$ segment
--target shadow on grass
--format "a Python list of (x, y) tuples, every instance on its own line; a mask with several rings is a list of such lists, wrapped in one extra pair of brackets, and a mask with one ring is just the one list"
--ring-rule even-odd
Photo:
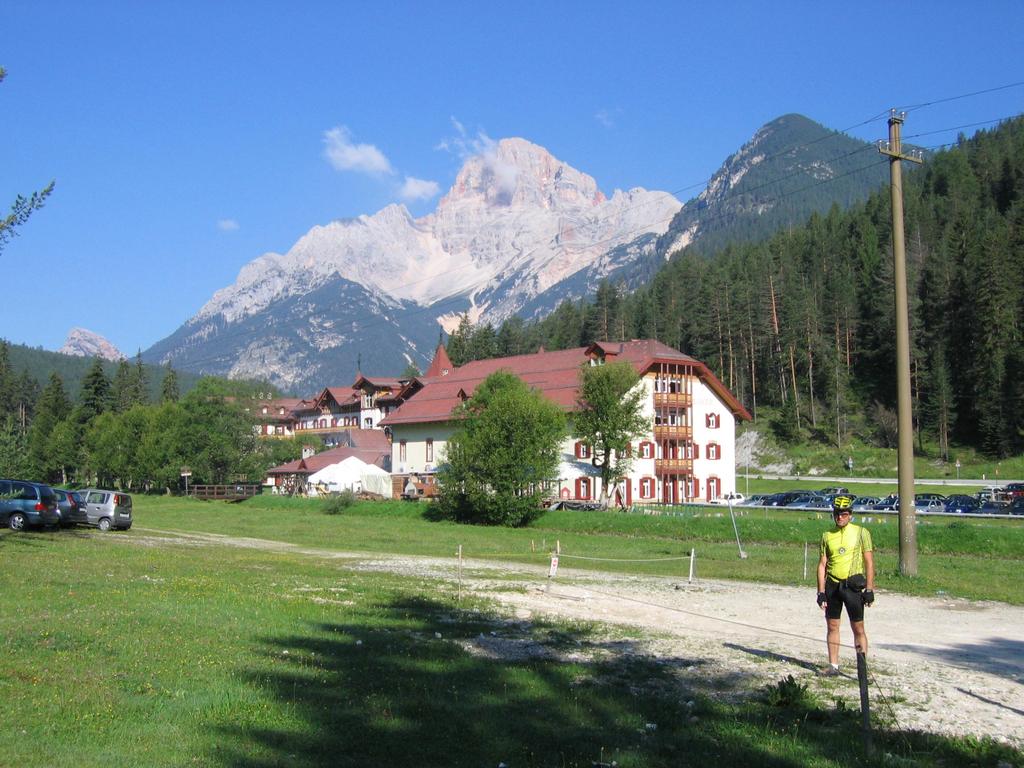
[[(535, 623), (499, 622), (477, 613), (453, 613), (451, 605), (424, 599), (395, 599), (353, 611), (350, 622), (313, 625), (292, 636), (265, 639), (265, 663), (244, 673), (250, 684), (272, 698), (271, 710), (280, 713), (280, 722), (217, 726), (219, 746), (210, 761), (239, 768), (279, 766), (566, 766), (619, 765), (646, 766), (721, 764), (781, 768), (811, 765), (831, 766), (874, 763), (856, 760), (857, 714), (807, 699), (781, 704), (750, 696), (740, 704), (724, 703), (750, 683), (732, 674), (717, 674), (704, 668), (701, 659), (649, 656), (631, 641), (597, 639), (584, 630)], [(931, 737), (921, 737), (920, 749), (961, 752)], [(690, 674), (715, 696), (694, 695)]]
[(921, 655), (929, 656), (960, 667), (1002, 676), (1017, 682), (1024, 682), (1024, 640), (1001, 637), (991, 637), (984, 641), (975, 643), (962, 643), (943, 648), (930, 648), (909, 644), (884, 644), (885, 649), (911, 652)]
[(725, 647), (747, 653), (759, 658), (772, 660), (790, 664), (812, 672), (818, 672), (818, 666), (807, 660), (770, 651), (763, 649), (749, 647), (731, 643), (723, 643)]

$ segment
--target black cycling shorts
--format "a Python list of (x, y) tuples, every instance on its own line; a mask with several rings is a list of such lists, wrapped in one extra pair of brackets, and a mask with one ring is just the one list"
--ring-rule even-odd
[(845, 604), (850, 621), (859, 622), (864, 621), (864, 611), (863, 594), (847, 587), (844, 582), (839, 582), (828, 578), (825, 585), (826, 605), (826, 618), (831, 619), (839, 619), (842, 614), (842, 609)]

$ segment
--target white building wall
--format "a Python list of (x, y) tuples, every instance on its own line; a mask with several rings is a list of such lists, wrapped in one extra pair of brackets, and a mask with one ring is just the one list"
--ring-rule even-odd
[[(694, 474), (700, 481), (700, 499), (708, 500), (708, 479), (713, 476), (719, 479), (719, 497), (735, 491), (735, 418), (724, 402), (720, 400), (708, 386), (697, 379), (693, 388), (693, 439), (700, 447), (700, 457), (694, 461)], [(708, 459), (708, 445), (713, 442), (718, 443), (721, 458), (713, 460)], [(719, 418), (719, 425), (716, 429), (707, 427), (707, 414), (717, 414)]]
[[(442, 423), (430, 424), (401, 424), (392, 426), (392, 473), (401, 475), (429, 473), (435, 471), (438, 464), (443, 462), (448, 440), (454, 430), (453, 425)], [(433, 440), (433, 461), (427, 461), (426, 450), (427, 440)], [(405, 441), (405, 460), (401, 459), (402, 441)]]
[[(707, 481), (710, 476), (716, 476), (720, 482), (720, 495), (735, 491), (735, 439), (736, 419), (725, 404), (710, 389), (695, 377), (693, 386), (692, 423), (694, 442), (699, 446), (699, 458), (694, 461), (694, 474), (700, 483), (699, 500), (707, 500)], [(444, 461), (447, 442), (454, 430), (452, 424), (435, 423), (431, 424), (397, 424), (392, 426), (392, 472), (397, 475), (431, 473)], [(654, 470), (660, 447), (654, 438), (654, 376), (643, 377), (639, 385), (645, 390), (642, 413), (650, 425), (646, 434), (633, 441), (633, 457), (629, 496), (632, 503), (657, 502), (663, 498), (661, 485)], [(576, 439), (570, 436), (562, 442), (559, 480), (561, 496), (568, 489), (568, 498), (576, 499), (576, 479), (583, 477), (591, 477), (591, 499), (597, 499), (601, 493), (599, 472), (590, 459), (578, 459), (575, 455)], [(710, 442), (717, 442), (721, 451), (719, 460), (707, 459), (707, 447)], [(705, 416), (709, 413), (717, 414), (720, 420), (718, 428), (707, 428)], [(426, 439), (433, 439), (434, 461), (426, 461)], [(645, 458), (640, 452), (642, 442), (651, 442), (651, 455)], [(641, 495), (641, 482), (649, 480), (651, 495)], [(404, 460), (400, 458), (402, 440), (406, 443)]]

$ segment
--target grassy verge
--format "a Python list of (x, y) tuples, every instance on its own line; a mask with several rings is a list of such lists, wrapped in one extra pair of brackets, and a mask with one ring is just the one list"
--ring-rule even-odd
[[(689, 561), (684, 558), (695, 548), (697, 575), (812, 586), (817, 558), (817, 541), (831, 522), (825, 514), (748, 510), (737, 522), (747, 560), (740, 560), (728, 510), (685, 512), (678, 516), (633, 515), (610, 512), (548, 512), (530, 528), (512, 529), (467, 526), (429, 520), (428, 505), (393, 502), (357, 504), (341, 514), (325, 515), (321, 501), (272, 497), (258, 498), (234, 505), (183, 499), (140, 497), (136, 501), (136, 526), (172, 531), (196, 531), (270, 539), (340, 551), (385, 552), (453, 558), (461, 544), (465, 557), (510, 560), (544, 565), (556, 544), (562, 550), (561, 566), (668, 576), (688, 576)], [(1024, 596), (1015, 587), (1020, 553), (1024, 551), (1024, 527), (1019, 521), (939, 519), (922, 520), (919, 529), (919, 576), (913, 579), (898, 577), (898, 525), (891, 518), (873, 518), (869, 524), (876, 545), (879, 587), (919, 595), (946, 595), (1024, 604)], [(808, 558), (808, 577), (804, 577), (805, 544)]]
[[(138, 532), (95, 537), (71, 533), (0, 534), (5, 589), (0, 591), (0, 763), (15, 766), (300, 766), (431, 765), (590, 766), (598, 761), (640, 768), (669, 765), (840, 766), (876, 764), (856, 755), (856, 716), (844, 706), (816, 700), (797, 685), (780, 683), (752, 699), (710, 698), (688, 688), (680, 672), (700, 659), (651, 659), (619, 637), (613, 643), (588, 624), (508, 623), (491, 614), (486, 605), (458, 605), (417, 580), (348, 571), (338, 560), (201, 544), (144, 542)], [(882, 729), (875, 735), (878, 747), (900, 765), (986, 765), (1020, 761), (1020, 754), (992, 742), (898, 734)], [(139, 516), (229, 516), (240, 511), (226, 506), (203, 511), (151, 507), (140, 501)], [(726, 694), (742, 682), (729, 674), (707, 683)]]

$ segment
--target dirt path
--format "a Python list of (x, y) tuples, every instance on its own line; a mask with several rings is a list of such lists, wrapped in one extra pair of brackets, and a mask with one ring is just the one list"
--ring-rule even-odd
[[(705, 678), (724, 676), (737, 680), (738, 690), (755, 689), (790, 674), (822, 691), (826, 700), (837, 695), (855, 702), (858, 694), (852, 639), (848, 624), (843, 624), (843, 678), (819, 679), (814, 671), (825, 662), (824, 621), (811, 589), (699, 579), (690, 585), (685, 579), (612, 575), (564, 567), (565, 559), (554, 580), (547, 579), (547, 569), (515, 563), (466, 560), (463, 569), (463, 590), (507, 606), (510, 614), (521, 620), (545, 616), (603, 622), (640, 630), (651, 655), (702, 660), (686, 669), (696, 687)], [(879, 591), (876, 603), (867, 613), (873, 705), (878, 711), (890, 708), (899, 726), (956, 735), (986, 735), (1024, 747), (1024, 608), (997, 603), (911, 597)], [(204, 534), (173, 534), (176, 538), (200, 545), (218, 544), (298, 553), (316, 557), (345, 559), (353, 570), (376, 570), (437, 579), (454, 591), (457, 574), (455, 559), (378, 555), (314, 549), (272, 541)]]

